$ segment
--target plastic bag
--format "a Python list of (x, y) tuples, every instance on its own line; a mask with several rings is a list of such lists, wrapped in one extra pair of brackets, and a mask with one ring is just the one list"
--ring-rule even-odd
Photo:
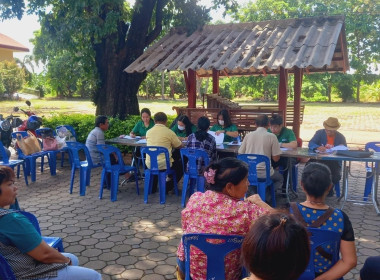
[(57, 140), (53, 137), (49, 137), (51, 136), (43, 138), (43, 150), (46, 151), (51, 151), (58, 150), (58, 144)]

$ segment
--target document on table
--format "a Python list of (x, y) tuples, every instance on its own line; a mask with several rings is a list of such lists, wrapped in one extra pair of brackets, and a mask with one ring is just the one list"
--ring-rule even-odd
[(213, 131), (208, 130), (210, 131), (207, 132), (214, 137), (217, 145), (223, 144), (224, 137), (224, 133), (220, 133), (219, 135), (215, 135), (217, 134)]
[(333, 153), (335, 151), (340, 151), (340, 150), (342, 151), (349, 150), (346, 146), (340, 145), (336, 146), (335, 146), (329, 149), (328, 150), (327, 148), (325, 152), (318, 152), (320, 151), (316, 150), (317, 153)]
[(146, 144), (147, 142), (147, 140), (145, 139), (141, 139), (135, 143), (142, 144)]
[(128, 135), (126, 135), (122, 138), (126, 139), (130, 139), (131, 140), (135, 139), (139, 139), (142, 137), (138, 136), (132, 137)]

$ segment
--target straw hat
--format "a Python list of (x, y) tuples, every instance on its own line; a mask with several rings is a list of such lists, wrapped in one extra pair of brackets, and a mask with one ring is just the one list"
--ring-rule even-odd
[(323, 122), (323, 125), (325, 129), (330, 130), (338, 130), (340, 128), (340, 124), (337, 118), (331, 117), (328, 118), (328, 119)]

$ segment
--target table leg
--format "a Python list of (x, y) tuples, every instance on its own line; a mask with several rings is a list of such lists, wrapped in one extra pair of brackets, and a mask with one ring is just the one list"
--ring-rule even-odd
[[(137, 170), (138, 177), (140, 177), (140, 170), (139, 172), (138, 161), (137, 164), (135, 158), (137, 147), (138, 146), (134, 147), (133, 151), (132, 152), (132, 157), (131, 166), (135, 166)], [(121, 184), (121, 186), (128, 181), (128, 179), (124, 179)], [(135, 178), (135, 180), (137, 180), (140, 178)]]
[(344, 197), (343, 202), (340, 209), (343, 209), (346, 201), (347, 201), (348, 197), (348, 170), (347, 161), (343, 161), (343, 178), (342, 189), (342, 193), (338, 200), (339, 202)]
[(297, 199), (298, 195), (294, 190), (293, 187), (293, 180), (294, 178), (292, 176), (292, 162), (290, 157), (288, 158), (287, 171), (288, 173), (286, 185), (286, 197), (289, 204), (290, 202), (290, 198), (289, 185), (290, 187), (291, 192)]
[(373, 204), (378, 215), (380, 215), (379, 204), (377, 199), (377, 195), (379, 182), (379, 174), (380, 164), (375, 164), (375, 166), (373, 174), (374, 178), (373, 177), (372, 190), (372, 196)]

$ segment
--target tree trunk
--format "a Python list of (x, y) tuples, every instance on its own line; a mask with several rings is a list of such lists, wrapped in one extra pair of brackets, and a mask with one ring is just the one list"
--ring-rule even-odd
[[(130, 25), (122, 21), (118, 22), (117, 32), (110, 35), (99, 43), (94, 45), (95, 55), (95, 61), (98, 72), (100, 83), (99, 89), (94, 95), (94, 102), (97, 107), (96, 112), (97, 115), (101, 114), (114, 117), (118, 116), (121, 119), (125, 119), (129, 114), (139, 115), (139, 106), (137, 96), (138, 90), (140, 85), (146, 77), (147, 73), (127, 73), (123, 70), (143, 53), (145, 48), (159, 35), (162, 29), (162, 11), (168, 0), (142, 0), (136, 2), (134, 9), (133, 17)], [(104, 21), (110, 8), (118, 12), (123, 8), (108, 6), (103, 8), (104, 13), (100, 16)], [(153, 10), (155, 10), (156, 21), (154, 29), (150, 31), (151, 27), (151, 19), (153, 14)], [(127, 32), (129, 36), (126, 38)]]
[(356, 100), (358, 104), (360, 101), (360, 86), (361, 80), (357, 80), (356, 93)]
[(165, 78), (165, 74), (163, 70), (161, 73), (161, 99), (164, 100), (165, 98), (164, 94), (165, 92), (165, 88), (164, 84)]
[(169, 82), (170, 88), (170, 96), (174, 101), (175, 99), (175, 94), (174, 96), (175, 92), (174, 83), (174, 79), (171, 75), (169, 70), (168, 75)]

